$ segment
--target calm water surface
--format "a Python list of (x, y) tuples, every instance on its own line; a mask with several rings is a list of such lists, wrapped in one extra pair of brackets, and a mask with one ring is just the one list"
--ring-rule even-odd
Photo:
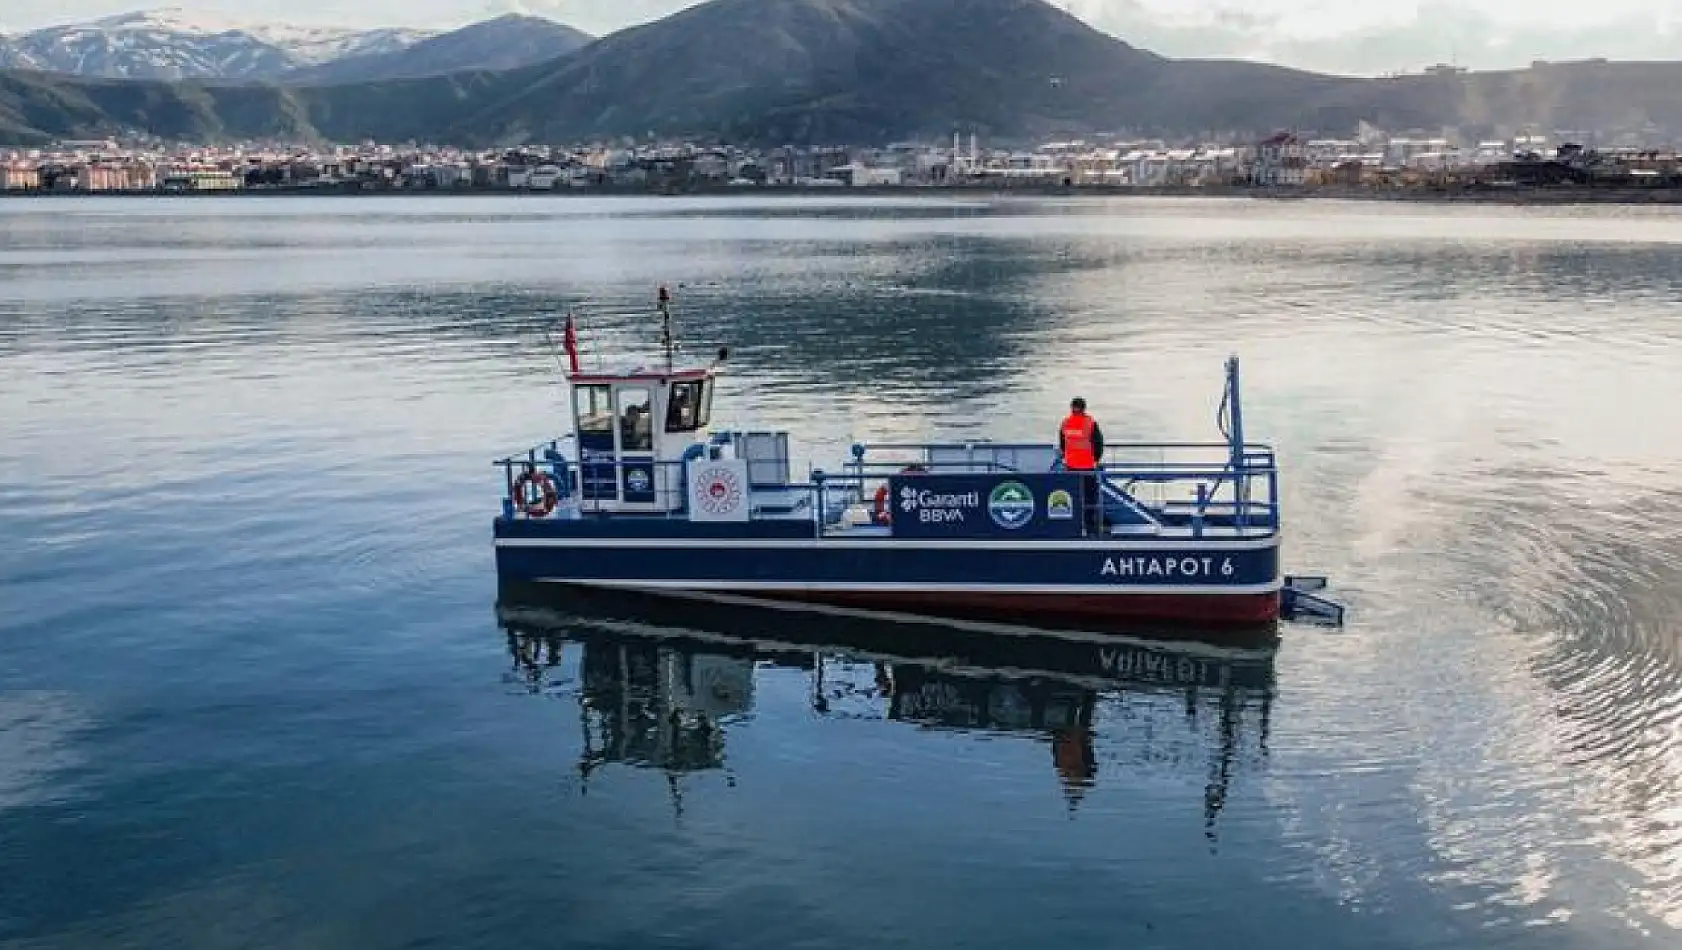
[[(249, 200), (0, 202), (0, 947), (206, 947), (1212, 947), (1676, 947), (1682, 932), (1682, 216), (1666, 211), (1491, 209), (1210, 201)], [(573, 306), (592, 354), (653, 343), (648, 304), (659, 281), (675, 287), (687, 340), (736, 352), (719, 415), (797, 431), (801, 453), (825, 464), (856, 437), (982, 436), (1047, 439), (1070, 394), (1084, 394), (1113, 439), (1211, 436), (1223, 356), (1244, 356), (1250, 431), (1277, 444), (1286, 468), (1287, 570), (1330, 574), (1353, 612), (1345, 630), (1287, 628), (1272, 654), (955, 648), (876, 625), (838, 631), (804, 618), (630, 617), (608, 612), (498, 619), (488, 530), (500, 486), (490, 458), (560, 432), (565, 395), (542, 329)]]

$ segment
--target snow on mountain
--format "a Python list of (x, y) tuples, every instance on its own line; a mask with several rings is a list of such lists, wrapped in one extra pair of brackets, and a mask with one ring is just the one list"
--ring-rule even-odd
[(320, 64), (349, 56), (398, 52), (436, 35), (434, 31), (403, 28), (382, 28), (363, 30), (328, 27), (311, 27), (280, 24), (261, 24), (243, 28), (244, 32), (287, 52), (300, 64)]
[(84, 23), (52, 27), (0, 40), (0, 65), (85, 75), (125, 78), (272, 79), (296, 68), (330, 62), (346, 56), (400, 51), (435, 34), (427, 31), (393, 28), (369, 30), (240, 22), (224, 17), (171, 7), (117, 15)]
[(0, 69), (39, 69), (39, 65), (29, 56), (16, 46), (16, 38), (0, 35)]
[(195, 13), (176, 6), (137, 11), (100, 18), (78, 26), (111, 31), (145, 31), (199, 35), (211, 35), (244, 30), (247, 26), (215, 13)]
[(91, 25), (108, 30), (143, 30), (195, 36), (214, 36), (237, 32), (284, 51), (302, 63), (321, 63), (351, 55), (394, 52), (436, 35), (435, 31), (401, 28), (361, 29), (236, 20), (224, 16), (188, 11), (182, 8), (170, 7), (113, 16), (96, 21)]
[(42, 69), (79, 75), (130, 78), (240, 78), (273, 75), (292, 67), (291, 57), (283, 51), (240, 32), (213, 34), (186, 34), (147, 27), (108, 29), (95, 26), (65, 26), (36, 31), (15, 39), (13, 46)]

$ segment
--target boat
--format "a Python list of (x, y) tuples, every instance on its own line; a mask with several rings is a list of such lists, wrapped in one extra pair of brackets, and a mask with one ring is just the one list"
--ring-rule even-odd
[(1310, 592), (1325, 581), (1282, 574), (1278, 461), (1271, 445), (1245, 440), (1238, 357), (1228, 358), (1217, 418), (1220, 441), (1108, 444), (1099, 470), (1067, 471), (1055, 445), (980, 440), (854, 444), (847, 459), (797, 475), (791, 460), (791, 432), (714, 426), (714, 404), (729, 349), (704, 362), (681, 359), (674, 341), (669, 293), (660, 288), (661, 344), (653, 361), (613, 368), (581, 368), (575, 319), (568, 315), (565, 334), (572, 431), (495, 462), (503, 476), (501, 511), (492, 521), (497, 575), (501, 590), (557, 585), (698, 599), (726, 597), (801, 604), (813, 609), (852, 609), (1002, 622), (1023, 620), (1089, 630), (1124, 629), (1143, 621), (1239, 629), (1275, 626), (1282, 615), (1306, 611), (1341, 623), (1342, 608)]

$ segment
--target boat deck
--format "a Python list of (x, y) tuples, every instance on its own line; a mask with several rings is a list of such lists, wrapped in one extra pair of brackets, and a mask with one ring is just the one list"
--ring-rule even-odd
[[(1154, 527), (1134, 525), (1108, 525), (1104, 531), (1084, 535), (1078, 538), (1065, 539), (1065, 543), (1089, 542), (1095, 537), (1140, 539), (1156, 538), (1182, 540), (1197, 538), (1220, 539), (1252, 539), (1273, 537), (1278, 533), (1276, 529), (1269, 527), (1206, 526), (1196, 533), (1188, 526), (1172, 526)], [(818, 536), (825, 539), (878, 538), (886, 539), (895, 537), (892, 526), (874, 524), (827, 526)]]
[[(1266, 445), (1218, 443), (1126, 443), (1112, 447), (1116, 460), (1091, 473), (1062, 470), (1054, 446), (989, 442), (856, 445), (851, 460), (831, 472), (813, 468), (805, 481), (792, 480), (784, 433), (721, 433), (710, 448), (677, 462), (639, 462), (656, 487), (641, 504), (628, 504), (612, 488), (626, 479), (613, 465), (571, 459), (559, 440), (499, 462), (512, 486), (516, 472), (539, 466), (552, 474), (566, 503), (552, 515), (531, 515), (505, 502), (503, 522), (535, 522), (532, 533), (564, 536), (775, 537), (862, 541), (955, 539), (1077, 544), (1102, 539), (1173, 542), (1265, 539), (1278, 534), (1277, 473), (1272, 449)], [(738, 471), (741, 506), (733, 518), (699, 517), (695, 480), (730, 464)], [(985, 492), (1008, 482), (1022, 492), (1016, 503), (1038, 508), (1019, 526), (988, 518), (992, 499)], [(741, 453), (732, 457), (715, 450), (725, 444)], [(943, 511), (923, 511), (932, 502)]]

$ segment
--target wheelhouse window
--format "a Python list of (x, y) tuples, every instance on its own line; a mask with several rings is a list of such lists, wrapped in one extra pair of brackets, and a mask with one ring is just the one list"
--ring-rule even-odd
[(705, 427), (710, 422), (710, 411), (712, 380), (701, 380), (676, 382), (671, 385), (666, 431), (670, 433), (689, 432)]
[(627, 388), (620, 391), (621, 452), (652, 452), (653, 440), (650, 391), (645, 388)]
[(578, 430), (581, 435), (611, 435), (613, 430), (613, 413), (611, 397), (611, 387), (607, 385), (584, 385), (575, 387), (574, 391)]

